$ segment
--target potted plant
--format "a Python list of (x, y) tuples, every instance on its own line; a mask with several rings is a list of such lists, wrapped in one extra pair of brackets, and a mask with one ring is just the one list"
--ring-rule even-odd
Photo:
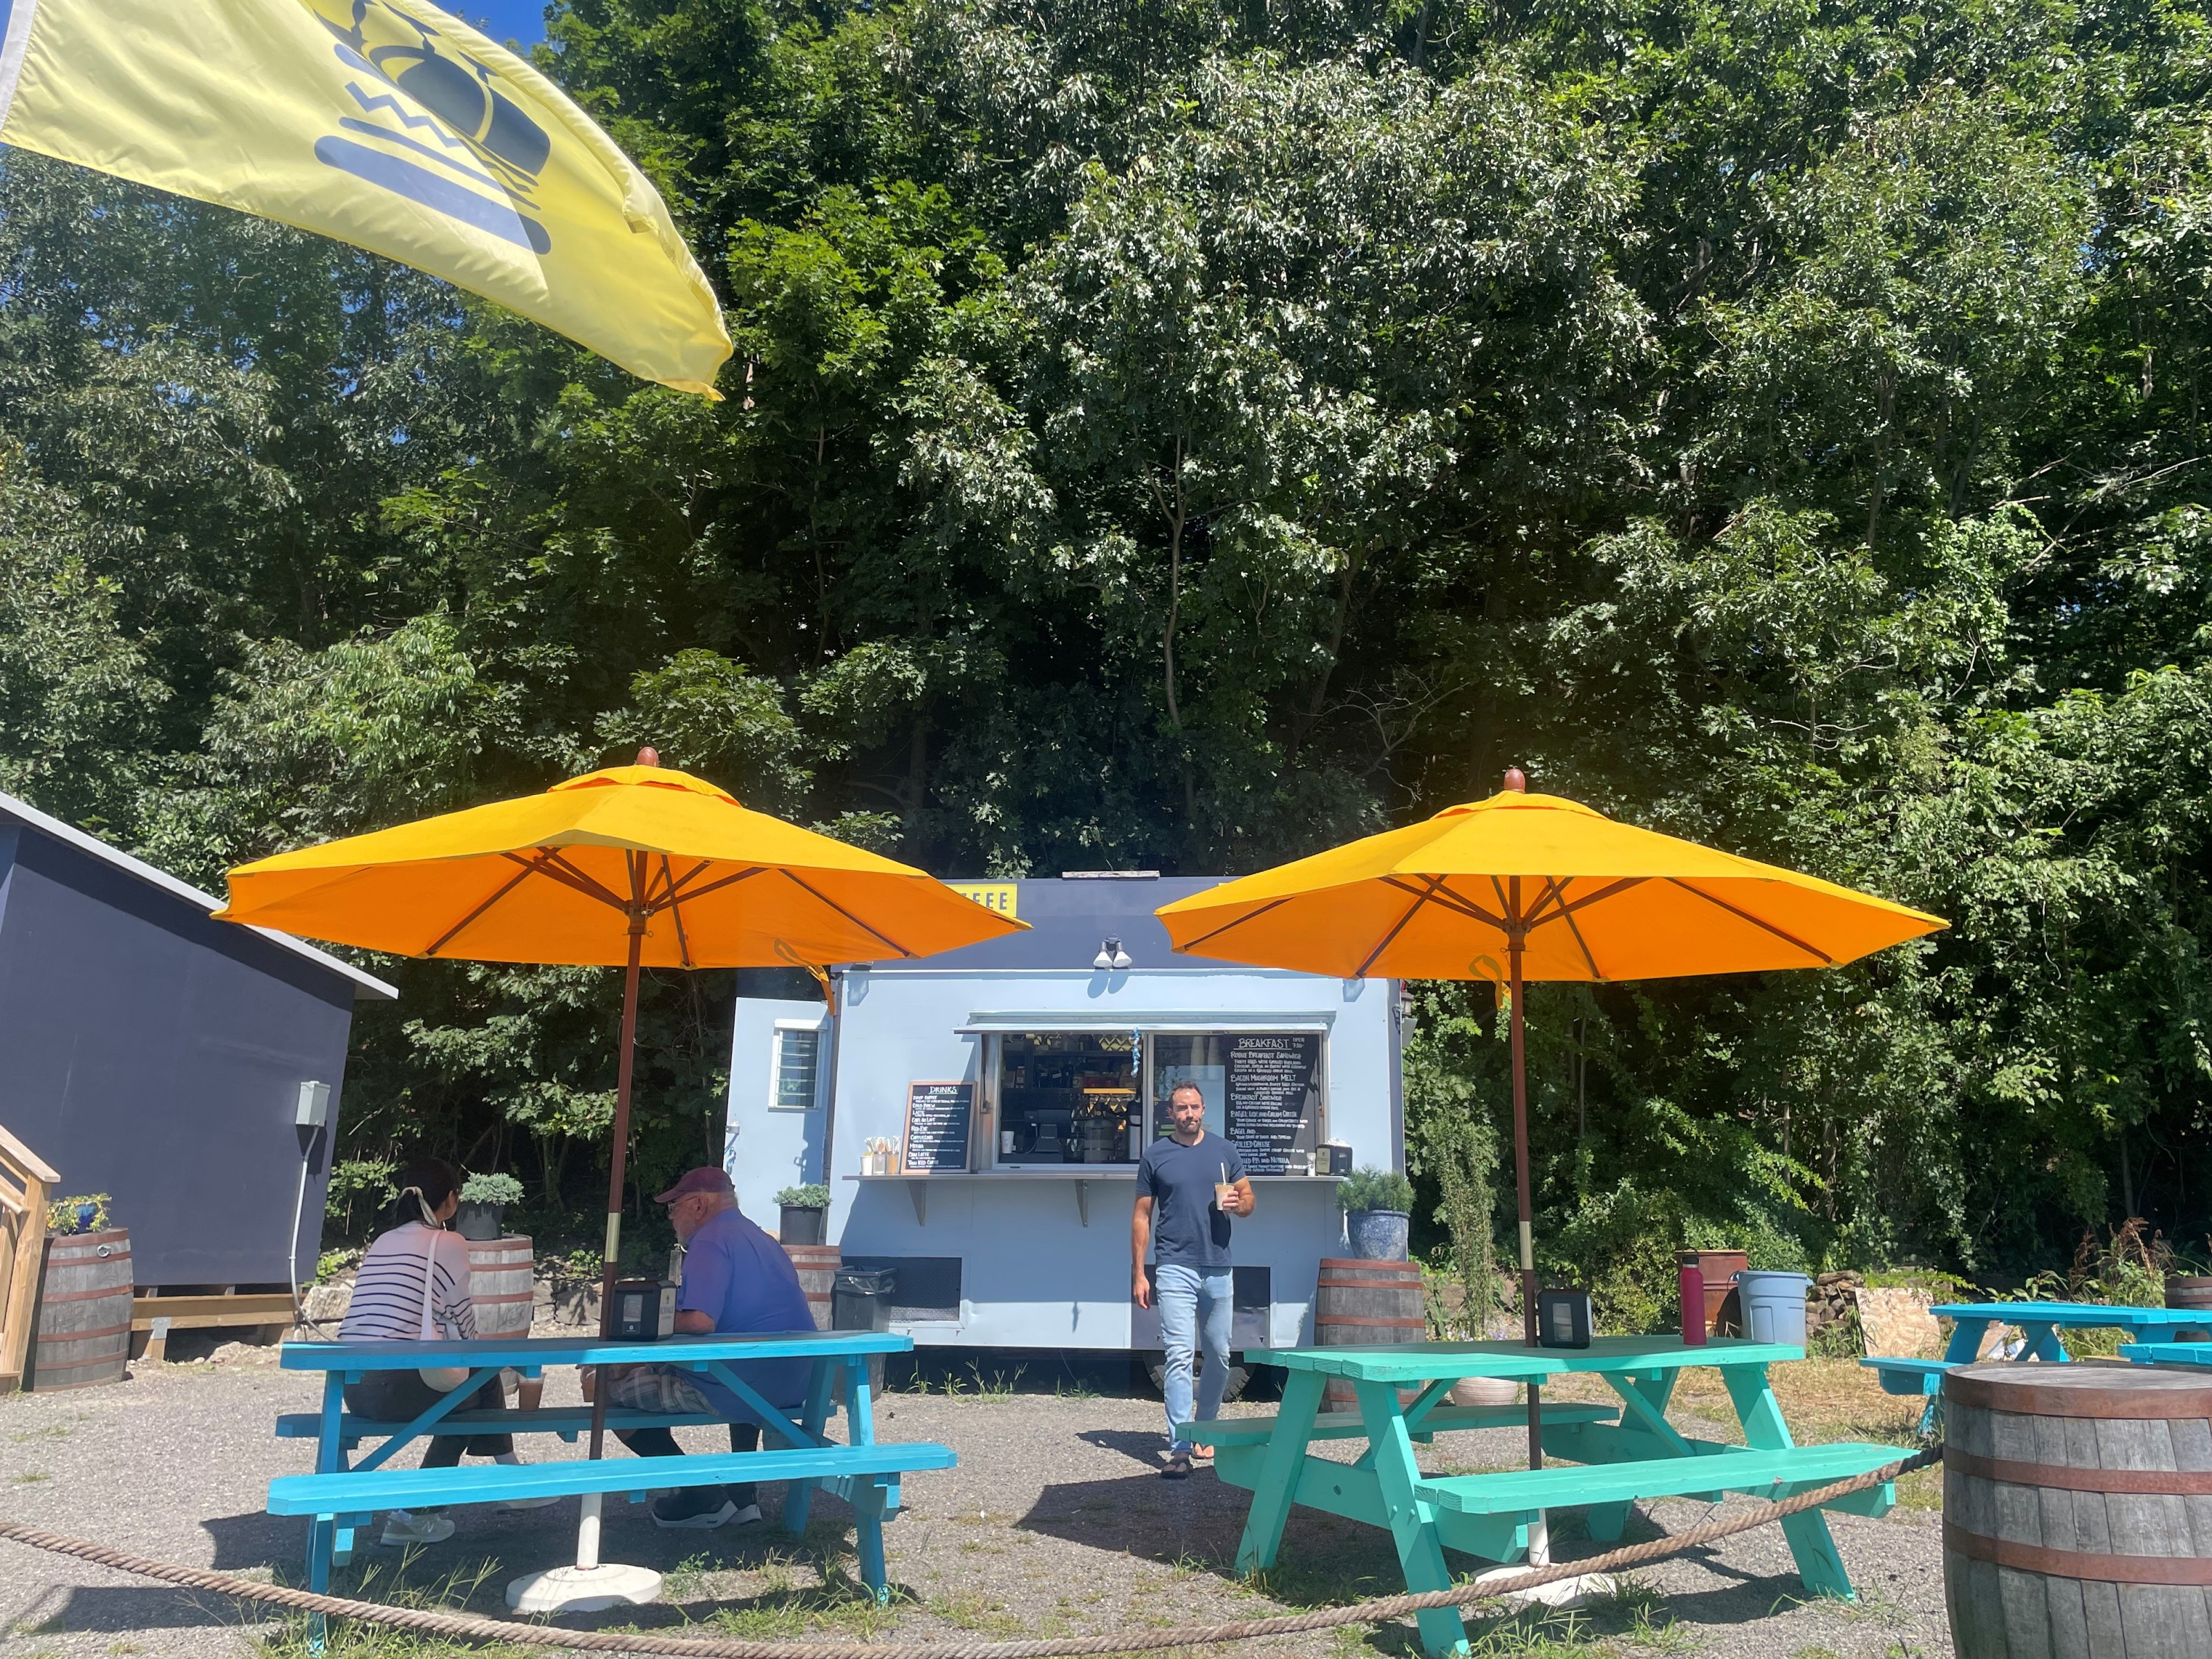
[(502, 1210), (522, 1200), (525, 1188), (515, 1176), (501, 1173), (469, 1175), (461, 1188), (454, 1220), (455, 1230), (465, 1239), (480, 1242), (495, 1241), (504, 1237)]
[(110, 1194), (101, 1193), (64, 1197), (49, 1203), (46, 1218), (48, 1232), (59, 1236), (78, 1236), (108, 1231)]
[(775, 1196), (780, 1209), (779, 1237), (781, 1243), (820, 1245), (825, 1242), (827, 1210), (830, 1203), (829, 1188), (823, 1183), (810, 1183), (784, 1188)]
[(1346, 1213), (1348, 1240), (1354, 1256), (1365, 1261), (1407, 1261), (1413, 1188), (1403, 1173), (1365, 1167), (1340, 1182), (1337, 1194), (1339, 1206)]

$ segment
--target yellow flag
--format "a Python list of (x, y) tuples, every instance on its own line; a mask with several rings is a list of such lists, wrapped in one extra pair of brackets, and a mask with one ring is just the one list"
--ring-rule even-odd
[(332, 236), (437, 275), (538, 320), (647, 379), (705, 396), (732, 347), (711, 290), (650, 182), (572, 101), (526, 63), (422, 0), (14, 0), (0, 53), (0, 142)]

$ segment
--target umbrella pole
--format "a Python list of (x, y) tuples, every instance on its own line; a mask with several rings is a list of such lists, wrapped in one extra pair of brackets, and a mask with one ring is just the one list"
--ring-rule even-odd
[[(1519, 1243), (1519, 1261), (1525, 1343), (1538, 1346), (1537, 1294), (1533, 1251), (1533, 1209), (1531, 1166), (1526, 1094), (1523, 1015), (1522, 944), (1518, 937), (1509, 938), (1509, 1018)], [(1540, 1386), (1533, 1382), (1528, 1387), (1528, 1443), (1530, 1468), (1542, 1468)]]
[[(509, 1583), (507, 1597), (510, 1608), (526, 1613), (590, 1611), (652, 1601), (659, 1593), (662, 1576), (650, 1569), (600, 1562), (600, 1543), (604, 1494), (594, 1492), (581, 1495), (575, 1565), (524, 1575)], [(644, 913), (637, 909), (631, 915), (618, 1065), (618, 1085), (602, 1279), (601, 1342), (611, 1340), (627, 1143)], [(590, 1459), (602, 1456), (609, 1391), (604, 1367), (593, 1367)]]

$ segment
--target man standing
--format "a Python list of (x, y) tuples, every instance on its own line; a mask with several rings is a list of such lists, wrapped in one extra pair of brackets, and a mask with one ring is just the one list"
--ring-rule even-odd
[[(742, 1214), (725, 1170), (703, 1166), (690, 1170), (655, 1200), (666, 1206), (685, 1255), (674, 1329), (683, 1334), (812, 1331), (814, 1320), (794, 1267), (780, 1244)], [(759, 1444), (760, 1425), (754, 1410), (713, 1376), (667, 1366), (623, 1367), (609, 1382), (610, 1403), (656, 1412), (710, 1413), (728, 1420), (731, 1451), (752, 1451)], [(681, 1489), (654, 1500), (649, 1509), (656, 1525), (665, 1528), (713, 1528), (732, 1522), (747, 1525), (761, 1519), (753, 1486)], [(731, 1369), (771, 1405), (796, 1412), (808, 1383), (809, 1363), (798, 1357), (735, 1364)], [(641, 1457), (678, 1455), (682, 1449), (666, 1427), (621, 1432), (623, 1443)]]
[[(1254, 1193), (1237, 1148), (1224, 1138), (1206, 1133), (1204, 1097), (1196, 1085), (1186, 1081), (1172, 1090), (1167, 1108), (1174, 1129), (1148, 1146), (1139, 1164), (1132, 1234), (1133, 1297), (1139, 1309), (1153, 1306), (1154, 1290), (1146, 1273), (1146, 1256), (1157, 1240), (1158, 1310), (1165, 1353), (1165, 1397), (1170, 1445), (1164, 1477), (1181, 1480), (1189, 1474), (1194, 1447), (1176, 1434), (1179, 1425), (1218, 1417), (1226, 1382), (1233, 1310), (1233, 1279), (1230, 1252), (1231, 1216), (1254, 1213)], [(1195, 1418), (1193, 1414), (1194, 1350), (1202, 1345), (1204, 1361), (1199, 1374)]]

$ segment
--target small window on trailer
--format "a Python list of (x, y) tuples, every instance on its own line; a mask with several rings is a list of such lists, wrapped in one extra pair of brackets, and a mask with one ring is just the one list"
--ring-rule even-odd
[(779, 1021), (775, 1026), (771, 1065), (769, 1106), (772, 1109), (799, 1111), (814, 1110), (819, 1103), (820, 1062), (823, 1033), (819, 1024)]

